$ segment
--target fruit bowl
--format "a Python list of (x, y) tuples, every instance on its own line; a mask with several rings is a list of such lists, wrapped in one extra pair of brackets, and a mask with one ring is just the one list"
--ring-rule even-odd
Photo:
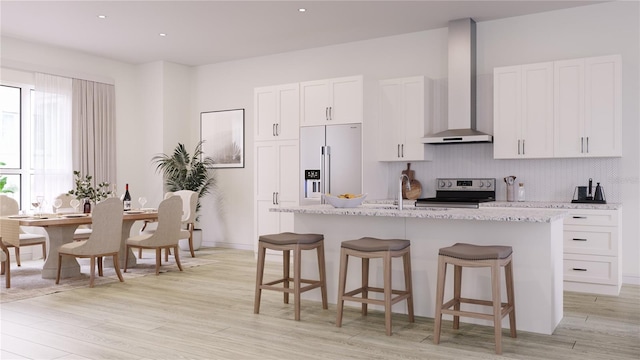
[(331, 205), (336, 208), (353, 208), (358, 206), (362, 204), (368, 194), (352, 195), (354, 196), (350, 198), (330, 195), (328, 194), (324, 195), (325, 202)]

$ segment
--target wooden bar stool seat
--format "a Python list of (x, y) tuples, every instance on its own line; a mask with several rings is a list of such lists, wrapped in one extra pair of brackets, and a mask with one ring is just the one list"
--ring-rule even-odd
[[(458, 243), (453, 246), (439, 249), (434, 335), (434, 344), (438, 344), (440, 340), (442, 314), (448, 314), (453, 315), (453, 328), (458, 330), (460, 316), (483, 319), (493, 321), (495, 338), (495, 354), (502, 354), (502, 347), (501, 343), (502, 335), (501, 321), (505, 316), (509, 315), (511, 337), (516, 338), (516, 326), (512, 260), (512, 248), (508, 246), (479, 246), (470, 244)], [(462, 267), (491, 267), (492, 301), (466, 298), (461, 297)], [(444, 303), (444, 293), (447, 264), (454, 265), (454, 297), (450, 300)], [(461, 303), (479, 305), (492, 306), (492, 314), (460, 310)], [(505, 267), (505, 275), (507, 295), (507, 303), (501, 302), (501, 296), (499, 276), (501, 267)]]
[[(391, 239), (387, 240), (367, 237), (361, 239), (344, 241), (341, 245), (340, 267), (336, 325), (340, 328), (342, 324), (344, 301), (362, 302), (362, 315), (367, 316), (367, 304), (383, 305), (385, 309), (385, 326), (387, 335), (392, 335), (391, 326), (391, 306), (399, 301), (407, 300), (409, 322), (414, 322), (413, 300), (410, 255), (410, 241), (402, 239)], [(362, 282), (361, 287), (347, 292), (346, 287), (348, 260), (350, 255), (362, 258)], [(374, 258), (383, 259), (384, 288), (369, 286), (369, 260)], [(392, 261), (396, 257), (402, 257), (404, 268), (405, 290), (394, 290), (391, 283)], [(369, 292), (384, 293), (384, 300), (369, 298)]]
[[(289, 304), (289, 294), (293, 292), (295, 308), (295, 320), (300, 320), (300, 294), (319, 287), (321, 291), (323, 309), (328, 309), (326, 283), (326, 273), (324, 253), (324, 236), (320, 234), (301, 234), (287, 232), (283, 233), (259, 236), (258, 256), (254, 308), (255, 315), (259, 313), (262, 290), (271, 290), (284, 292), (284, 304)], [(283, 251), (283, 277), (263, 284), (266, 249)], [(301, 279), (301, 250), (312, 250), (316, 248), (318, 262), (319, 280)], [(294, 251), (294, 273), (292, 278), (290, 274), (290, 251)], [(293, 287), (289, 286), (293, 281)]]

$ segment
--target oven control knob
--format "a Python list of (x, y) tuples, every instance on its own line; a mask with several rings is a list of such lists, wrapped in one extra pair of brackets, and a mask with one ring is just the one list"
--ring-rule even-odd
[(480, 181), (479, 186), (480, 188), (484, 187), (484, 182), (482, 181)]
[(447, 183), (447, 187), (451, 187), (452, 186), (452, 182), (450, 181), (448, 182)]
[(441, 188), (445, 187), (445, 182), (444, 181), (440, 181), (439, 185)]

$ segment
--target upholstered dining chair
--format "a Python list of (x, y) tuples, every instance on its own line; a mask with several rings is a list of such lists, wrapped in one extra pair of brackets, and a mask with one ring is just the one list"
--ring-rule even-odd
[[(116, 198), (109, 198), (97, 204), (92, 211), (92, 222), (93, 226), (91, 235), (85, 240), (66, 243), (58, 248), (59, 257), (57, 271), (56, 284), (59, 284), (61, 272), (62, 256), (72, 256), (82, 258), (90, 258), (90, 278), (89, 287), (94, 287), (96, 259), (98, 267), (98, 275), (103, 277), (103, 257), (108, 256), (113, 256), (113, 264), (118, 264), (118, 253), (120, 248), (122, 233), (122, 202)], [(118, 266), (113, 266), (120, 281), (125, 282)]]
[[(195, 257), (193, 242), (193, 232), (195, 224), (196, 212), (198, 200), (198, 193), (190, 190), (181, 190), (174, 192), (167, 192), (164, 198), (166, 199), (172, 196), (179, 196), (182, 201), (182, 222), (183, 230), (181, 228), (180, 239), (188, 239), (190, 253), (192, 257)], [(146, 229), (146, 222), (141, 231), (141, 234), (152, 234), (156, 229)], [(142, 249), (139, 250), (138, 258), (142, 258)], [(165, 262), (168, 258), (168, 251), (165, 255)]]
[[(56, 213), (62, 213), (73, 212), (77, 211), (71, 206), (71, 200), (75, 198), (74, 196), (67, 193), (64, 193), (57, 196), (56, 199), (59, 199), (63, 202), (59, 209), (56, 210)], [(83, 240), (88, 239), (92, 231), (90, 225), (81, 225), (74, 231), (74, 240)]]
[[(25, 232), (20, 226), (19, 231), (19, 236), (18, 241), (9, 242), (7, 238), (3, 240), (7, 248), (14, 248), (17, 266), (21, 266), (20, 253), (20, 247), (29, 246), (42, 246), (43, 257), (46, 261), (47, 250), (46, 246), (46, 237), (43, 235)], [(4, 217), (19, 214), (19, 206), (16, 200), (6, 195), (0, 195), (0, 216)]]
[(183, 270), (179, 259), (178, 242), (181, 237), (181, 233), (182, 203), (180, 198), (176, 196), (171, 196), (161, 202), (158, 208), (158, 218), (156, 231), (152, 233), (145, 233), (130, 237), (126, 240), (125, 265), (124, 272), (127, 272), (127, 267), (129, 252), (130, 248), (155, 249), (156, 253), (156, 275), (158, 275), (161, 264), (161, 249), (168, 251), (173, 248), (176, 263), (180, 271)]
[(5, 287), (10, 289), (10, 258), (8, 250), (2, 242), (2, 238), (0, 235), (0, 259), (1, 265), (0, 274), (5, 276)]

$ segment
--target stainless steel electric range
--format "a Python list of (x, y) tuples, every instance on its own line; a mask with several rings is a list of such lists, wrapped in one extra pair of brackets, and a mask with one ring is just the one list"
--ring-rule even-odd
[(478, 208), (480, 203), (486, 202), (495, 201), (496, 187), (496, 178), (438, 178), (436, 181), (436, 196), (431, 198), (421, 198), (417, 199), (415, 205), (419, 207), (438, 207), (461, 208)]

